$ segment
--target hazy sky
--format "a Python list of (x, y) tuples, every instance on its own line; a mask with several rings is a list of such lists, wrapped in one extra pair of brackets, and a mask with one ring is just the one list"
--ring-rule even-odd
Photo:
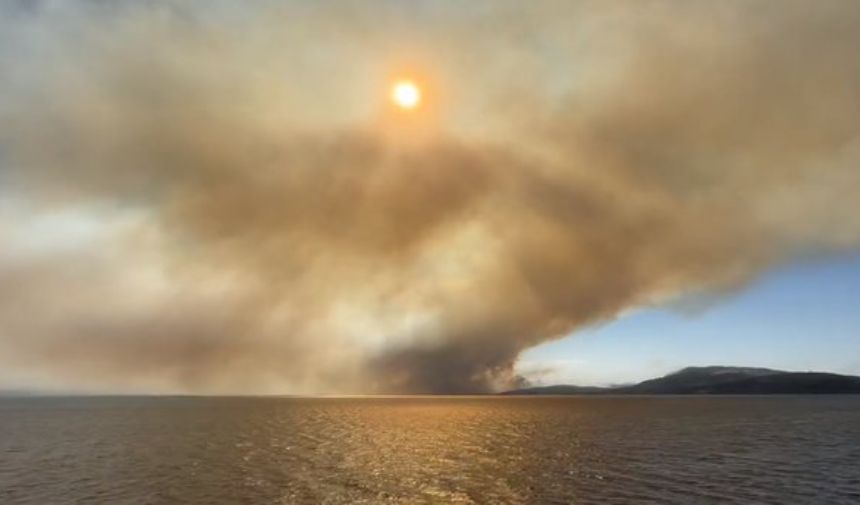
[[(685, 1), (288, 2), (98, 1), (3, 2), (0, 9), (0, 377), (7, 386), (114, 391), (236, 393), (338, 393), (485, 392), (515, 386), (527, 379), (609, 383), (637, 379), (689, 364), (714, 362), (857, 370), (854, 356), (844, 348), (856, 293), (843, 286), (853, 276), (860, 239), (860, 58), (860, 4), (852, 0), (691, 2)], [(421, 106), (408, 110), (391, 103), (390, 88), (401, 79), (412, 79), (424, 92)], [(781, 310), (786, 298), (805, 309)]]

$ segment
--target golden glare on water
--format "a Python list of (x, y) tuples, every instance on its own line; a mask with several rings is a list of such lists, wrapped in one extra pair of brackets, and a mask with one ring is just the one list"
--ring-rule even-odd
[(399, 107), (405, 109), (414, 109), (421, 103), (421, 90), (414, 82), (407, 80), (400, 80), (393, 85), (391, 91), (391, 98), (394, 104)]

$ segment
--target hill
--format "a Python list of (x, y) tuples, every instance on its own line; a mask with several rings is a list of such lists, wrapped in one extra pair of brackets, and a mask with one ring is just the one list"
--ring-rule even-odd
[(860, 394), (860, 377), (819, 372), (790, 372), (764, 368), (710, 366), (706, 367), (689, 367), (662, 377), (648, 380), (632, 385), (605, 388), (568, 385), (560, 385), (520, 389), (501, 393), (509, 395), (560, 395), (583, 394)]

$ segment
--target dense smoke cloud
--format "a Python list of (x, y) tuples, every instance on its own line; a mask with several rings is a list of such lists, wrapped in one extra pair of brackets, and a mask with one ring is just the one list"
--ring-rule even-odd
[[(352, 3), (34, 2), (0, 7), (0, 362), (46, 386), (133, 391), (250, 392), (478, 392), (511, 385), (513, 364), (522, 350), (640, 305), (670, 302), (689, 294), (735, 289), (774, 264), (860, 245), (860, 58), (860, 4), (837, 2), (588, 2)], [(390, 110), (384, 99), (390, 78), (403, 70), (421, 76), (428, 87), (428, 105), (411, 115)]]

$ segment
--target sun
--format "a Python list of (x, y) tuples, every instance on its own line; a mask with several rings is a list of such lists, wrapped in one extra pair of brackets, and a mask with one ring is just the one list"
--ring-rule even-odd
[(391, 92), (391, 99), (395, 105), (403, 109), (413, 109), (420, 105), (422, 96), (421, 90), (413, 81), (407, 80), (399, 80), (392, 85)]

